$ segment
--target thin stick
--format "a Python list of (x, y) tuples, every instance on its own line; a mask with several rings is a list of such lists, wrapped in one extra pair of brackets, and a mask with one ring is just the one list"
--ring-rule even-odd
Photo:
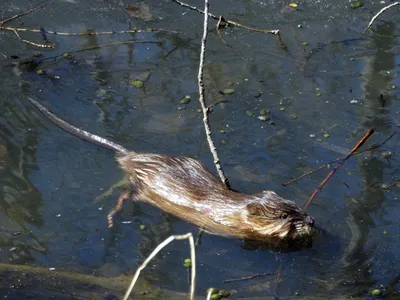
[(289, 181), (282, 184), (284, 186), (286, 186), (301, 179), (318, 171), (326, 167), (331, 164), (343, 159), (343, 157), (339, 158), (338, 158), (335, 160), (325, 164), (315, 169), (309, 171), (300, 176), (293, 179)]
[(383, 12), (392, 7), (400, 4), (400, 2), (395, 2), (383, 8), (375, 15), (373, 17), (364, 31), (363, 34), (365, 34), (372, 25), (373, 23), (379, 15), (381, 15)]
[[(46, 35), (47, 34), (51, 34), (65, 36), (82, 36), (105, 35), (123, 34), (132, 33), (139, 33), (158, 32), (163, 31), (161, 32), (179, 33), (176, 31), (171, 31), (167, 30), (150, 28), (151, 29), (135, 29), (115, 31), (90, 32), (70, 32), (72, 33), (64, 32), (58, 32), (49, 30), (45, 30)], [(16, 31), (21, 32), (41, 33), (43, 31), (40, 29), (32, 29), (28, 28), (12, 27), (0, 26), (0, 30)]]
[(360, 148), (373, 133), (375, 131), (371, 128), (364, 136), (348, 154), (344, 157), (342, 161), (337, 164), (334, 168), (326, 177), (317, 188), (304, 206), (305, 211), (306, 210), (313, 199), (322, 189), (323, 187), (326, 183), (333, 175), (344, 163), (350, 156)]
[(205, 96), (204, 98), (205, 91), (203, 77), (204, 62), (206, 43), (207, 36), (208, 18), (208, 0), (204, 0), (205, 7), (204, 12), (204, 17), (203, 34), (201, 42), (201, 49), (199, 66), (198, 77), (199, 99), (202, 108), (203, 116), (203, 121), (210, 150), (213, 156), (215, 165), (220, 178), (222, 182), (226, 188), (230, 189), (230, 185), (228, 180), (224, 174), (216, 148), (212, 138), (212, 134), (208, 118), (209, 110), (205, 102)]
[(201, 242), (201, 238), (204, 232), (204, 229), (200, 228), (196, 238), (195, 245), (196, 249), (200, 244)]
[(194, 300), (195, 288), (196, 269), (195, 256), (195, 251), (194, 240), (191, 232), (183, 235), (173, 235), (169, 237), (155, 248), (145, 261), (140, 265), (135, 274), (132, 280), (130, 285), (125, 294), (123, 300), (127, 300), (140, 274), (141, 270), (143, 270), (147, 265), (157, 254), (159, 252), (167, 245), (174, 240), (178, 240), (189, 239), (191, 259), (192, 265), (190, 293), (190, 300)]
[(219, 29), (220, 29), (223, 17), (222, 19), (222, 16), (220, 16), (216, 26), (216, 30), (218, 35), (222, 42), (223, 41), (224, 41)]
[(12, 31), (17, 35), (17, 36), (20, 40), (26, 43), (37, 47), (46, 48), (54, 48), (54, 45), (52, 44), (40, 44), (33, 42), (30, 41), (22, 38), (19, 33), (15, 30)]
[(223, 281), (223, 283), (229, 283), (239, 281), (243, 281), (252, 279), (260, 277), (264, 277), (266, 276), (273, 275), (269, 272), (265, 273), (255, 274), (254, 275), (238, 278), (232, 279), (228, 279)]
[(35, 11), (43, 8), (47, 6), (48, 4), (49, 3), (45, 3), (35, 8), (30, 9), (22, 13), (16, 15), (7, 19), (0, 21), (0, 26), (1, 26), (6, 23), (10, 21), (20, 17), (31, 13)]
[[(310, 175), (332, 164), (344, 159), (344, 157), (340, 157), (321, 166), (317, 168), (311, 170), (307, 172), (302, 175), (282, 184), (284, 186), (286, 186), (303, 178), (306, 176)], [(376, 149), (382, 146), (395, 136), (398, 132), (396, 131), (391, 134), (391, 135), (381, 142), (370, 147), (362, 151), (356, 152), (353, 153), (352, 156), (356, 156), (368, 151)]]
[(227, 24), (245, 29), (251, 31), (259, 32), (264, 33), (268, 33), (276, 35), (279, 37), (279, 30), (274, 30), (260, 29), (249, 27), (245, 25), (232, 21), (226, 19), (222, 17), (217, 17), (216, 15), (201, 10), (194, 6), (189, 5), (178, 0), (171, 0), (174, 2), (182, 6), (198, 12), (202, 14), (203, 14), (207, 13), (209, 17), (210, 17), (218, 21), (221, 19), (221, 21), (226, 23)]
[(210, 288), (207, 294), (207, 296), (206, 300), (210, 300), (212, 295), (213, 290), (214, 289)]

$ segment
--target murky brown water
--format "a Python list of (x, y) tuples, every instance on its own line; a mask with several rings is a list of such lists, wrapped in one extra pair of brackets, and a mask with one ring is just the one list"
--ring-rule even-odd
[[(50, 3), (47, 7), (6, 24), (10, 26), (69, 32), (126, 30), (130, 24), (138, 28), (162, 28), (163, 32), (72, 37), (47, 34), (47, 39), (55, 45), (55, 49), (41, 49), (22, 42), (11, 31), (0, 31), (0, 129), (0, 263), (38, 267), (80, 274), (114, 278), (126, 273), (130, 275), (155, 247), (169, 235), (197, 231), (195, 227), (143, 204), (129, 202), (117, 219), (117, 226), (111, 230), (107, 228), (106, 216), (118, 194), (118, 189), (98, 203), (94, 199), (123, 177), (110, 152), (70, 136), (40, 116), (24, 98), (29, 95), (39, 100), (68, 121), (136, 150), (195, 157), (214, 170), (204, 133), (201, 115), (197, 113), (197, 75), (202, 16), (179, 6), (171, 1), (149, 1), (139, 3), (83, 2), (73, 0)], [(353, 10), (345, 2), (317, 1), (299, 4), (299, 10), (287, 9), (282, 1), (212, 1), (210, 11), (250, 26), (266, 29), (280, 29), (286, 47), (282, 47), (273, 36), (230, 27), (221, 31), (224, 41), (219, 39), (211, 19), (207, 50), (205, 77), (208, 104), (223, 99), (231, 101), (216, 106), (210, 118), (225, 171), (235, 189), (250, 193), (269, 188), (302, 206), (328, 172), (322, 171), (287, 187), (280, 185), (310, 169), (345, 155), (371, 127), (377, 131), (367, 142), (368, 146), (381, 141), (397, 130), (400, 107), (398, 99), (399, 46), (396, 8), (386, 12), (366, 35), (361, 34), (373, 14), (386, 5), (364, 1), (364, 7)], [(197, 283), (199, 298), (209, 286), (237, 291), (231, 298), (268, 297), (289, 299), (298, 293), (311, 299), (351, 296), (368, 297), (371, 290), (380, 289), (389, 300), (399, 297), (399, 240), (399, 190), (394, 183), (399, 179), (400, 160), (397, 151), (397, 134), (381, 148), (350, 159), (332, 178), (309, 208), (321, 232), (310, 249), (287, 253), (246, 250), (241, 242), (205, 234), (197, 251), (198, 262)], [(107, 290), (103, 283), (80, 287), (64, 278), (67, 291), (76, 290), (76, 294), (61, 294), (62, 287), (42, 284), (17, 284), (22, 279), (3, 266), (0, 272), (0, 294), (9, 299), (54, 299), (87, 299), (110, 299), (121, 294)], [(187, 242), (176, 242), (165, 249), (141, 275), (149, 282), (154, 298), (166, 299), (166, 294), (156, 295), (154, 286), (183, 294), (188, 290), (187, 273), (182, 261), (189, 256)], [(38, 2), (3, 1), (0, 7), (0, 20), (42, 4)], [(267, 272), (274, 275), (247, 281), (222, 284), (223, 280)], [(46, 43), (40, 33), (21, 33), (25, 39), (39, 43)], [(269, 120), (263, 123), (257, 117), (262, 109), (270, 109)], [(130, 83), (136, 78), (145, 79), (145, 87), (139, 90)], [(229, 88), (235, 89), (235, 94), (222, 96), (217, 92)], [(179, 101), (187, 94), (192, 100), (184, 106)], [(202, 7), (202, 1), (190, 1), (192, 5)], [(41, 64), (16, 64), (28, 60)], [(37, 69), (44, 70), (47, 75), (37, 75)], [(63, 57), (64, 52), (71, 52), (72, 58)], [(130, 4), (139, 8), (125, 11)], [(33, 57), (40, 50), (41, 56)]]

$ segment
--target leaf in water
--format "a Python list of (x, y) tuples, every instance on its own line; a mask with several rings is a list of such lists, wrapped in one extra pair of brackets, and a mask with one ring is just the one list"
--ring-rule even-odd
[(188, 104), (186, 103), (190, 102), (190, 98), (192, 98), (188, 95), (187, 95), (181, 99), (180, 102), (182, 104)]
[(131, 6), (126, 7), (126, 10), (131, 17), (133, 17), (147, 21), (152, 20), (152, 15), (148, 6), (143, 3), (142, 2), (140, 6), (129, 5)]
[(132, 83), (132, 85), (136, 87), (137, 88), (142, 88), (144, 85), (143, 81), (138, 80), (134, 80)]
[(221, 92), (225, 95), (229, 95), (235, 93), (235, 90), (233, 89), (225, 89)]
[(296, 8), (299, 6), (295, 3), (289, 3), (288, 5), (291, 7)]
[(362, 1), (353, 1), (349, 3), (350, 8), (351, 8), (355, 9), (363, 6), (363, 5)]

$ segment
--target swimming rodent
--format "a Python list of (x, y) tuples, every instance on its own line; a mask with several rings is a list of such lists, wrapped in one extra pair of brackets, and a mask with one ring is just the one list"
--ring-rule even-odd
[(261, 193), (252, 195), (236, 192), (228, 189), (197, 160), (186, 157), (177, 157), (147, 153), (140, 153), (129, 150), (122, 146), (106, 139), (73, 126), (56, 116), (41, 104), (28, 96), (29, 101), (47, 117), (62, 129), (73, 135), (116, 152), (116, 159), (127, 178), (131, 188), (120, 196), (115, 207), (108, 216), (109, 227), (113, 224), (113, 216), (122, 208), (123, 200), (129, 198), (145, 202), (157, 207), (166, 212), (198, 226), (211, 233), (223, 236), (265, 242), (276, 240), (293, 239), (310, 235), (314, 224), (314, 219), (301, 209), (293, 202), (282, 198), (272, 191), (262, 191)]

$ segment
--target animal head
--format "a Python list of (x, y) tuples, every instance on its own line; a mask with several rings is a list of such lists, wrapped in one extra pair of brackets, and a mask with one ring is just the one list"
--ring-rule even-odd
[(249, 224), (254, 229), (254, 233), (260, 237), (284, 239), (295, 239), (302, 236), (310, 236), (314, 223), (314, 219), (310, 216), (309, 216), (292, 201), (286, 200), (280, 197), (272, 191), (264, 191), (247, 204), (245, 214), (245, 222)]

